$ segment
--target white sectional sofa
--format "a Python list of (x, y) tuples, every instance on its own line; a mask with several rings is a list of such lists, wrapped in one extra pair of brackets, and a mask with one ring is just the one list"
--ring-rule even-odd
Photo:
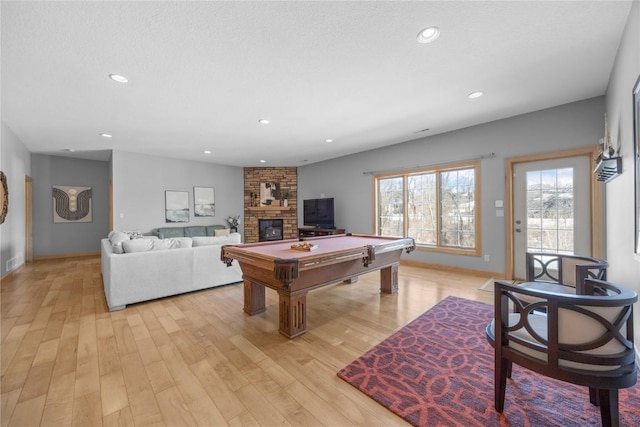
[(106, 299), (110, 311), (123, 309), (129, 304), (243, 281), (242, 274), (237, 262), (228, 268), (220, 259), (221, 246), (241, 243), (241, 236), (238, 232), (220, 236), (202, 236), (161, 239), (155, 238), (123, 239), (113, 238), (120, 232), (111, 232), (109, 238), (101, 240), (101, 252), (102, 274)]

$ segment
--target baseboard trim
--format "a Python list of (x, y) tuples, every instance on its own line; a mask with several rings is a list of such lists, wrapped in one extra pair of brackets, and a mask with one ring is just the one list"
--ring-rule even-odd
[(405, 260), (401, 259), (399, 264), (403, 265), (426, 268), (444, 271), (460, 272), (464, 273), (471, 274), (481, 277), (493, 278), (500, 279), (506, 278), (503, 272), (494, 272), (464, 268), (457, 266), (444, 265), (411, 260)]
[(0, 281), (9, 279), (13, 274), (24, 268), (25, 264), (24, 263), (19, 266), (8, 272), (4, 276), (0, 278)]
[(84, 252), (64, 254), (50, 255), (38, 256), (34, 256), (34, 261), (45, 260), (57, 259), (64, 258), (87, 257), (94, 256), (99, 256), (101, 251), (91, 251), (89, 252)]

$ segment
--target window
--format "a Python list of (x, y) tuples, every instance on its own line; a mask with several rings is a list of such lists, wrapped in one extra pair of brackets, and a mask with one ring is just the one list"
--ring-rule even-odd
[(527, 250), (535, 252), (547, 252), (565, 254), (574, 254), (574, 168), (568, 168), (530, 171), (526, 173), (527, 185), (527, 213), (526, 224)]
[(440, 167), (376, 176), (375, 180), (377, 199), (376, 205), (377, 233), (383, 236), (408, 236), (414, 238), (419, 248), (474, 255), (480, 255), (480, 250), (479, 177), (479, 161), (450, 166)]

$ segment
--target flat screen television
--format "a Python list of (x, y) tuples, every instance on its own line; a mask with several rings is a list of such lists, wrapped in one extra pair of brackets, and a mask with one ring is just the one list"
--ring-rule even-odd
[(334, 215), (334, 198), (323, 198), (319, 199), (308, 199), (303, 201), (303, 211), (304, 213), (303, 218), (304, 226), (309, 226), (317, 228), (335, 228)]

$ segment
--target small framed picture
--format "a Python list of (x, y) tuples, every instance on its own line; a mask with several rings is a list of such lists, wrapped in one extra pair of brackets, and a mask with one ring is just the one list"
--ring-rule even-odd
[(189, 222), (189, 218), (190, 216), (188, 191), (169, 191), (168, 189), (165, 193), (165, 219), (167, 223), (176, 223)]
[(210, 187), (194, 187), (194, 217), (211, 217), (215, 216), (215, 211), (214, 188)]

